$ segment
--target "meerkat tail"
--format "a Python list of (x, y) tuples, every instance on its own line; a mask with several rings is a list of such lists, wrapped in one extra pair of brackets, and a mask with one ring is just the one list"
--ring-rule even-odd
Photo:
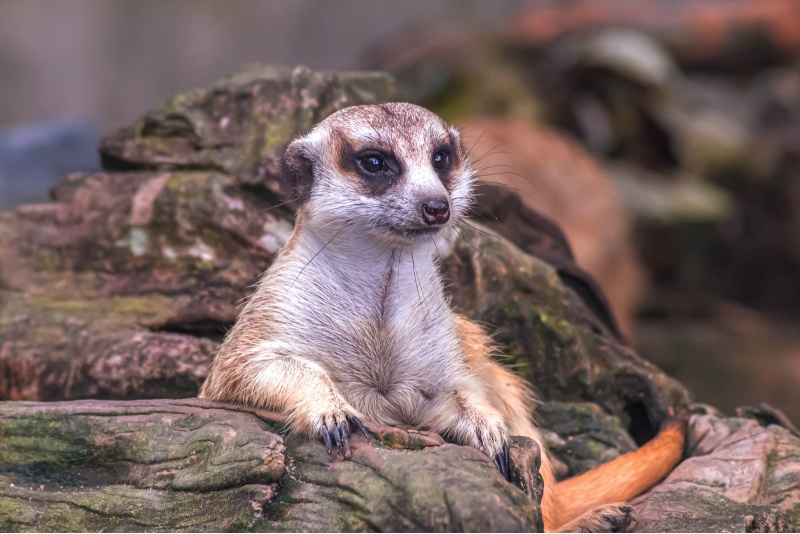
[(555, 530), (584, 514), (609, 503), (626, 502), (647, 490), (665, 478), (680, 461), (683, 457), (686, 432), (686, 422), (679, 420), (672, 420), (665, 425), (658, 435), (635, 451), (630, 452), (583, 474), (555, 484), (548, 503), (543, 503), (546, 530)]

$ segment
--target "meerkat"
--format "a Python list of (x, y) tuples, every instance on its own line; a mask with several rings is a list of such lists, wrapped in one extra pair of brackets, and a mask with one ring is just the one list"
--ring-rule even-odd
[(449, 441), (473, 447), (486, 454), (507, 478), (509, 435), (524, 435), (536, 441), (543, 452), (541, 471), (545, 484), (542, 508), (545, 530), (600, 531), (626, 526), (631, 508), (624, 503), (663, 479), (682, 457), (684, 432), (678, 425), (669, 427), (644, 446), (580, 476), (557, 483), (542, 437), (533, 423), (534, 397), (528, 383), (495, 361), (492, 340), (478, 325), (452, 311), (435, 259), (436, 240), (464, 218), (473, 198), (474, 171), (458, 131), (427, 109), (405, 103), (349, 107), (330, 116), (287, 147), (282, 162), (286, 194), (299, 207), (294, 232), (263, 277), (219, 349), (199, 396), (282, 411), (292, 430), (323, 441), (327, 449), (348, 458), (351, 430), (362, 428), (362, 419), (385, 425), (408, 425), (428, 428), (443, 435)]

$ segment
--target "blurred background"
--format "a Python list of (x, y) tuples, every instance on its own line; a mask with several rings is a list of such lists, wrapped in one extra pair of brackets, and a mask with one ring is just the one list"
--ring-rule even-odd
[(99, 169), (96, 147), (102, 133), (131, 122), (165, 96), (210, 83), (246, 63), (303, 64), (315, 69), (384, 69), (396, 75), (399, 99), (423, 104), (461, 126), (485, 177), (519, 192), (525, 203), (558, 221), (569, 238), (578, 262), (600, 282), (626, 336), (640, 353), (685, 383), (698, 399), (733, 413), (736, 406), (769, 402), (800, 422), (800, 3), (796, 0), (427, 0), (170, 1), (0, 0), (0, 210), (48, 199), (48, 188), (71, 172)]

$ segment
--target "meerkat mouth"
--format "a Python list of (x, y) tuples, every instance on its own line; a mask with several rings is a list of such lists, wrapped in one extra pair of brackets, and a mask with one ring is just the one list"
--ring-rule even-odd
[(389, 226), (388, 228), (390, 232), (405, 238), (410, 238), (415, 239), (419, 238), (432, 237), (438, 234), (442, 230), (441, 226), (434, 227), (412, 228), (404, 228), (393, 226)]

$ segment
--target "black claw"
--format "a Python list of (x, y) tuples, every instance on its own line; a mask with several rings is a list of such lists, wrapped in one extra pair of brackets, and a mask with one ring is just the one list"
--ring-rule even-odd
[(508, 443), (503, 443), (503, 453), (505, 465), (505, 475), (506, 479), (510, 479), (510, 466), (511, 468), (510, 453)]
[[(324, 416), (322, 422), (323, 428), (320, 433), (326, 447), (328, 454), (331, 454), (335, 448), (337, 455), (341, 454), (343, 458), (349, 459), (351, 455), (350, 448), (350, 440), (352, 436), (351, 425), (355, 425), (364, 435), (369, 440), (370, 435), (358, 417), (351, 415), (347, 415), (341, 423), (334, 423), (329, 426)], [(334, 422), (336, 418), (331, 418)]]
[(342, 440), (341, 435), (339, 431), (338, 425), (334, 423), (332, 426), (332, 430), (331, 431), (333, 435), (337, 449), (342, 452)]
[(321, 432), (321, 435), (326, 447), (327, 453), (330, 454), (332, 453), (332, 444), (331, 439), (328, 428), (323, 417), (323, 428)]
[(369, 441), (370, 436), (367, 431), (358, 417), (354, 416), (348, 416), (349, 420), (351, 423), (355, 423), (358, 428)]
[(497, 468), (504, 477), (508, 480), (510, 479), (510, 454), (509, 449), (507, 444), (504, 444), (502, 448), (500, 453), (494, 455), (493, 460)]
[(340, 432), (342, 437), (342, 443), (341, 452), (344, 457), (348, 457), (350, 448), (349, 445), (350, 430), (348, 422), (343, 422), (339, 424), (340, 428)]

